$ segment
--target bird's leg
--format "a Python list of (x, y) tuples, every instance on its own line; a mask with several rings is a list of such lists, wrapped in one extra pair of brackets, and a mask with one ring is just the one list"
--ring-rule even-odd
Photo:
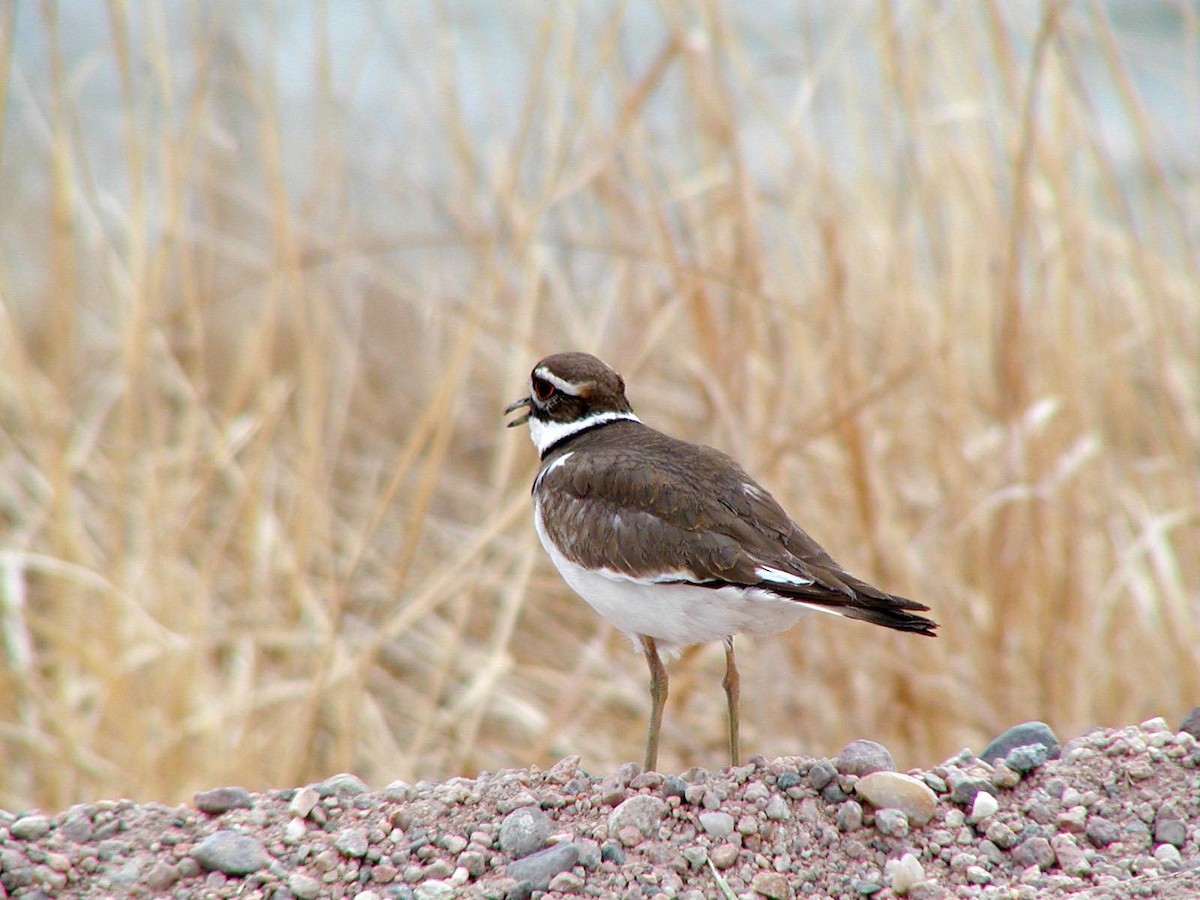
[(647, 738), (645, 762), (645, 771), (652, 771), (657, 767), (658, 744), (663, 712), (668, 690), (668, 677), (667, 672), (658, 652), (655, 640), (647, 636), (641, 636), (640, 640), (650, 671), (650, 693), (652, 703)]
[(723, 684), (727, 698), (729, 722), (729, 740), (730, 762), (733, 767), (739, 765), (739, 727), (738, 710), (740, 694), (740, 677), (736, 664), (734, 653), (733, 635), (725, 637), (724, 642), (727, 666)]

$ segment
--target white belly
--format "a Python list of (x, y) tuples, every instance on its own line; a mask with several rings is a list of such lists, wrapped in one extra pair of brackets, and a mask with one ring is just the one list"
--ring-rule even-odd
[(653, 637), (663, 651), (714, 640), (741, 633), (760, 634), (774, 633), (789, 628), (804, 614), (804, 605), (760, 590), (729, 587), (716, 589), (676, 583), (658, 583), (634, 579), (613, 571), (586, 569), (567, 559), (546, 536), (539, 505), (535, 501), (535, 526), (544, 548), (567, 584), (600, 614), (637, 643), (637, 635)]

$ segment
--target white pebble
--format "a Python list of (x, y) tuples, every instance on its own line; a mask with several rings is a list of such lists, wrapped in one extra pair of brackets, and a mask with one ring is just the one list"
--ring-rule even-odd
[(997, 799), (991, 794), (985, 791), (980, 791), (975, 797), (969, 820), (973, 825), (981, 822), (997, 812), (999, 805)]

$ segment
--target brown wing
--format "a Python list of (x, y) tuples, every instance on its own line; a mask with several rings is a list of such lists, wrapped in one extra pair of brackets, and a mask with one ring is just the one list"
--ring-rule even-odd
[[(680, 441), (635, 422), (617, 422), (583, 435), (547, 460), (539, 491), (544, 527), (568, 556), (591, 568), (602, 568), (637, 579), (686, 582), (712, 587), (733, 586), (752, 587), (893, 628), (931, 634), (936, 623), (903, 610), (926, 610), (927, 606), (886, 593), (848, 574), (819, 545), (790, 519), (780, 505), (730, 458), (714, 449)], [(573, 450), (584, 451), (577, 460), (553, 463)], [(653, 468), (644, 462), (648, 455), (654, 459)]]

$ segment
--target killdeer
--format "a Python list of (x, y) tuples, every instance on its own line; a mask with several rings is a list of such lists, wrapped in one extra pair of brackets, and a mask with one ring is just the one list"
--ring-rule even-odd
[(649, 665), (651, 706), (645, 757), (646, 770), (655, 769), (668, 678), (662, 656), (689, 645), (718, 640), (725, 644), (730, 764), (739, 762), (738, 704), (739, 682), (732, 641), (737, 633), (770, 634), (791, 627), (808, 608), (933, 637), (936, 623), (913, 612), (930, 609), (926, 605), (887, 593), (849, 574), (784, 512), (779, 503), (731, 458), (717, 450), (676, 439), (643, 424), (626, 399), (624, 381), (612, 368), (591, 354), (572, 352), (545, 357), (531, 371), (529, 395), (510, 404), (505, 413), (526, 410), (507, 427), (527, 423), (542, 462), (532, 486), (535, 526), (545, 550), (568, 585), (639, 647)]

